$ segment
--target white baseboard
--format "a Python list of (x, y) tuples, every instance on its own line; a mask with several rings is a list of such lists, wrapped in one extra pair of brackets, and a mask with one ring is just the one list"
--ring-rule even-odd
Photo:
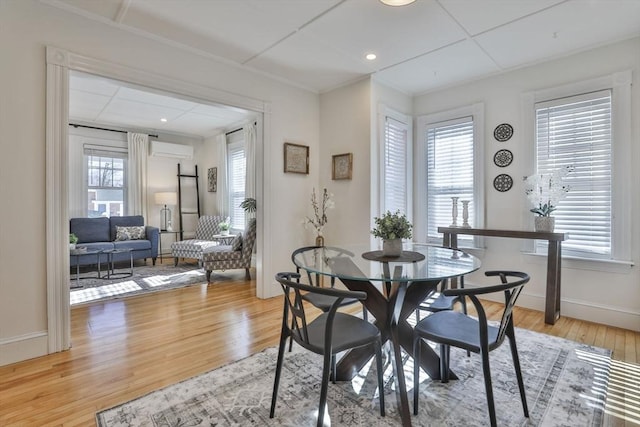
[[(573, 318), (602, 324), (640, 332), (640, 312), (635, 312), (617, 307), (601, 305), (583, 301), (561, 298), (560, 310), (561, 316), (565, 316)], [(545, 297), (540, 295), (532, 295), (523, 293), (518, 300), (518, 305), (537, 310), (544, 311)]]
[(46, 331), (32, 333), (0, 340), (0, 366), (6, 365), (33, 358), (42, 356), (48, 354), (48, 335)]
[[(565, 298), (561, 297), (560, 311), (562, 316), (588, 321), (635, 331), (640, 331), (640, 311), (633, 311), (619, 307), (603, 305), (585, 301)], [(540, 311), (542, 317), (545, 307), (545, 295), (527, 293), (523, 291), (518, 300), (516, 305), (535, 310)], [(505, 302), (502, 299), (483, 297), (498, 302)], [(465, 283), (465, 287), (477, 287), (477, 285)]]

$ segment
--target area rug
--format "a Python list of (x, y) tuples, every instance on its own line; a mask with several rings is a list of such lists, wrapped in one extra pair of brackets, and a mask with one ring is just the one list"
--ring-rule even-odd
[[(79, 282), (75, 278), (75, 270), (71, 276), (70, 287), (70, 301), (71, 305), (125, 297), (163, 290), (173, 289), (197, 284), (206, 283), (206, 276), (204, 270), (196, 265), (182, 264), (175, 266), (171, 264), (158, 264), (154, 266), (134, 266), (133, 275), (129, 277), (125, 277), (130, 271), (129, 266), (114, 269), (113, 279), (97, 278), (97, 273), (93, 271), (81, 273)], [(104, 270), (101, 275), (105, 277)]]
[[(277, 348), (269, 348), (262, 352), (107, 410), (97, 413), (97, 425), (101, 427), (186, 426), (315, 426), (321, 374), (321, 358), (300, 348), (286, 354), (274, 419), (268, 418), (277, 354)], [(610, 351), (517, 328), (516, 333), (530, 413), (530, 419), (524, 418), (508, 344), (490, 353), (491, 367), (498, 426), (602, 426), (604, 416), (604, 398), (606, 394)], [(451, 348), (451, 367), (460, 379), (445, 384), (421, 377), (419, 414), (411, 417), (414, 426), (485, 426), (489, 424), (480, 356), (473, 354), (468, 358), (464, 352)], [(329, 384), (327, 426), (398, 426), (400, 422), (389, 360), (385, 364), (385, 387), (386, 417), (380, 417), (375, 364), (370, 362), (352, 381)], [(412, 358), (406, 358), (405, 369), (408, 388), (412, 385)]]

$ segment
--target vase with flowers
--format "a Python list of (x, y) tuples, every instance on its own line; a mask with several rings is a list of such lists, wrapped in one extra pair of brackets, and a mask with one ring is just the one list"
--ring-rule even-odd
[(555, 211), (560, 200), (565, 198), (571, 187), (565, 183), (565, 179), (568, 174), (574, 170), (573, 166), (566, 166), (550, 173), (536, 174), (524, 178), (526, 195), (534, 207), (529, 210), (538, 215), (535, 219), (535, 231), (544, 232), (553, 232), (555, 225), (555, 218), (550, 215)]
[(222, 222), (219, 223), (220, 234), (224, 236), (229, 235), (230, 230), (231, 226), (230, 219), (228, 216), (227, 219)]
[(312, 225), (316, 232), (316, 240), (315, 242), (316, 246), (324, 246), (323, 228), (328, 223), (327, 210), (334, 208), (335, 205), (332, 198), (332, 194), (329, 193), (325, 187), (323, 190), (321, 200), (318, 200), (314, 187), (311, 197), (311, 204), (315, 215), (312, 217), (307, 216), (304, 221), (304, 225)]
[(402, 255), (402, 239), (408, 239), (412, 237), (412, 229), (413, 225), (406, 219), (408, 218), (398, 210), (394, 213), (388, 211), (380, 217), (374, 217), (375, 228), (370, 232), (376, 237), (383, 238), (383, 256), (396, 257)]

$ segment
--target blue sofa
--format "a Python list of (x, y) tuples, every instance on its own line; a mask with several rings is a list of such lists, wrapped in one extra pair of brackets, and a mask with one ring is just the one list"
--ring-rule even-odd
[[(143, 216), (121, 216), (123, 217), (75, 218), (70, 219), (70, 233), (74, 233), (78, 238), (77, 246), (85, 247), (89, 250), (132, 249), (133, 260), (151, 258), (154, 266), (158, 255), (159, 228), (145, 225)], [(141, 239), (131, 240), (116, 240), (116, 229), (118, 227), (145, 226), (145, 236)], [(70, 256), (70, 266), (95, 264), (97, 260), (95, 254), (85, 256)], [(113, 261), (130, 261), (130, 254), (126, 252), (113, 254)], [(100, 254), (100, 263), (107, 263), (107, 254)]]

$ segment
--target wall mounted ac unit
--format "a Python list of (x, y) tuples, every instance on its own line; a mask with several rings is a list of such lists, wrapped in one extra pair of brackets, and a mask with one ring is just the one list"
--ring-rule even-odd
[(184, 159), (193, 159), (193, 147), (190, 145), (185, 145), (169, 143), (158, 141), (151, 141), (150, 150), (151, 156), (158, 157), (168, 157)]

